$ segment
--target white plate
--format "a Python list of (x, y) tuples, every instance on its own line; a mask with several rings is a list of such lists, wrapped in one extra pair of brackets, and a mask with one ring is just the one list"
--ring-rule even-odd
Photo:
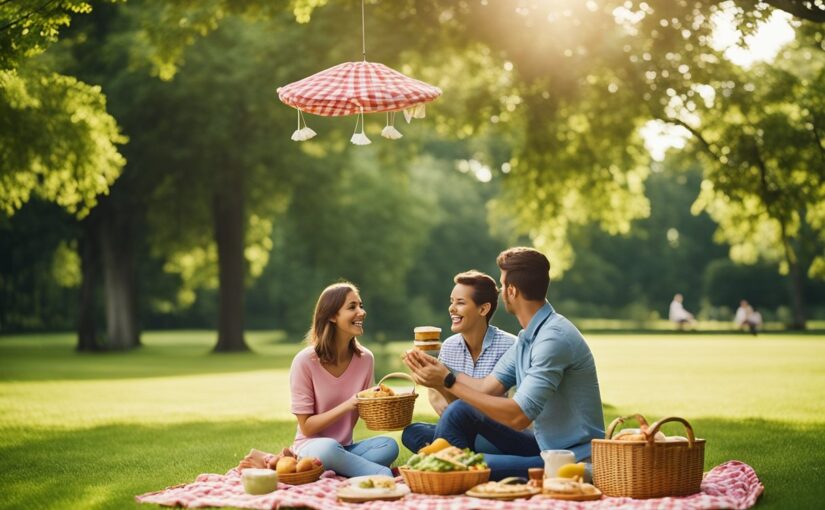
[(349, 485), (341, 487), (338, 491), (338, 496), (348, 499), (365, 499), (363, 500), (389, 498), (396, 499), (400, 498), (411, 492), (408, 486), (402, 483), (396, 483), (395, 489), (377, 488), (362, 488), (357, 485), (367, 479), (372, 478), (372, 476), (361, 476), (349, 479)]
[(401, 491), (405, 493), (409, 493), (409, 488), (403, 483), (396, 483), (396, 487), (394, 490), (383, 488), (372, 488), (368, 489), (359, 487), (359, 484), (364, 481), (379, 475), (370, 475), (368, 476), (362, 476), (350, 478), (348, 481), (351, 488), (361, 491), (368, 491), (372, 494), (382, 493), (395, 493)]

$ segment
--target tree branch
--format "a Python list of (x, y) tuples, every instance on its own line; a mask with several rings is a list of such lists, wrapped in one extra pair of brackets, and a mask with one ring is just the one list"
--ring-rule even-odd
[(688, 130), (692, 136), (696, 137), (703, 146), (708, 154), (709, 154), (721, 164), (725, 166), (729, 166), (721, 160), (721, 156), (714, 150), (712, 145), (707, 141), (699, 131), (680, 119), (664, 116), (660, 119), (666, 122), (679, 125)]
[(817, 0), (760, 0), (775, 8), (786, 12), (800, 18), (819, 23), (825, 22), (825, 10), (819, 5), (817, 5)]
[(57, 0), (48, 0), (43, 4), (39, 7), (16, 19), (0, 27), (0, 31), (8, 30), (15, 25), (23, 21), (37, 13), (42, 11), (51, 4)]

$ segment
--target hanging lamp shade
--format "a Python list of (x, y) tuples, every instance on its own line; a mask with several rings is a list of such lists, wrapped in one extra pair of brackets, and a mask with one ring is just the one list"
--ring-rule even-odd
[(441, 89), (407, 76), (380, 63), (367, 62), (366, 55), (365, 3), (361, 1), (362, 53), (363, 61), (343, 63), (276, 89), (281, 101), (297, 110), (297, 128), (291, 139), (295, 141), (306, 141), (316, 136), (316, 132), (307, 126), (303, 113), (309, 113), (321, 116), (336, 116), (357, 115), (355, 129), (351, 139), (352, 144), (365, 145), (371, 143), (364, 131), (364, 113), (386, 112), (386, 124), (381, 133), (384, 138), (395, 140), (403, 136), (394, 126), (396, 112), (403, 111), (407, 123), (413, 118), (425, 118), (425, 104), (441, 96)]
[(380, 112), (395, 112), (414, 108), (436, 99), (442, 93), (439, 88), (409, 77), (383, 64), (363, 61), (343, 63), (277, 89), (279, 99), (284, 103), (303, 112), (323, 116), (340, 116)]

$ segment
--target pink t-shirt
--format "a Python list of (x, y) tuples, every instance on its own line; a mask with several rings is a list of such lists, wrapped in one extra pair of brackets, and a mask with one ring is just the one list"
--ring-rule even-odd
[[(362, 356), (354, 355), (348, 367), (340, 377), (333, 376), (322, 366), (312, 347), (308, 347), (299, 352), (293, 360), (290, 372), (291, 402), (291, 413), (298, 415), (311, 415), (320, 414), (334, 408), (357, 393), (372, 386), (374, 382), (374, 356), (369, 350), (361, 346)], [(293, 447), (298, 447), (309, 439), (320, 437), (333, 438), (342, 445), (352, 444), (353, 429), (358, 418), (357, 410), (348, 413), (314, 436), (305, 437), (298, 426)]]

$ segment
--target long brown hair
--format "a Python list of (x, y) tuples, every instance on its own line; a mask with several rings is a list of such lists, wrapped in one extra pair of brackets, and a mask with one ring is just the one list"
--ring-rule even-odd
[[(349, 282), (340, 282), (328, 286), (322, 292), (317, 301), (311, 328), (307, 334), (307, 342), (314, 347), (315, 352), (321, 362), (325, 364), (334, 364), (338, 362), (335, 341), (336, 324), (330, 321), (338, 312), (344, 304), (348, 294), (352, 292), (359, 293), (357, 287)], [(349, 349), (353, 355), (361, 356), (362, 352), (357, 341), (354, 337), (349, 344)]]

